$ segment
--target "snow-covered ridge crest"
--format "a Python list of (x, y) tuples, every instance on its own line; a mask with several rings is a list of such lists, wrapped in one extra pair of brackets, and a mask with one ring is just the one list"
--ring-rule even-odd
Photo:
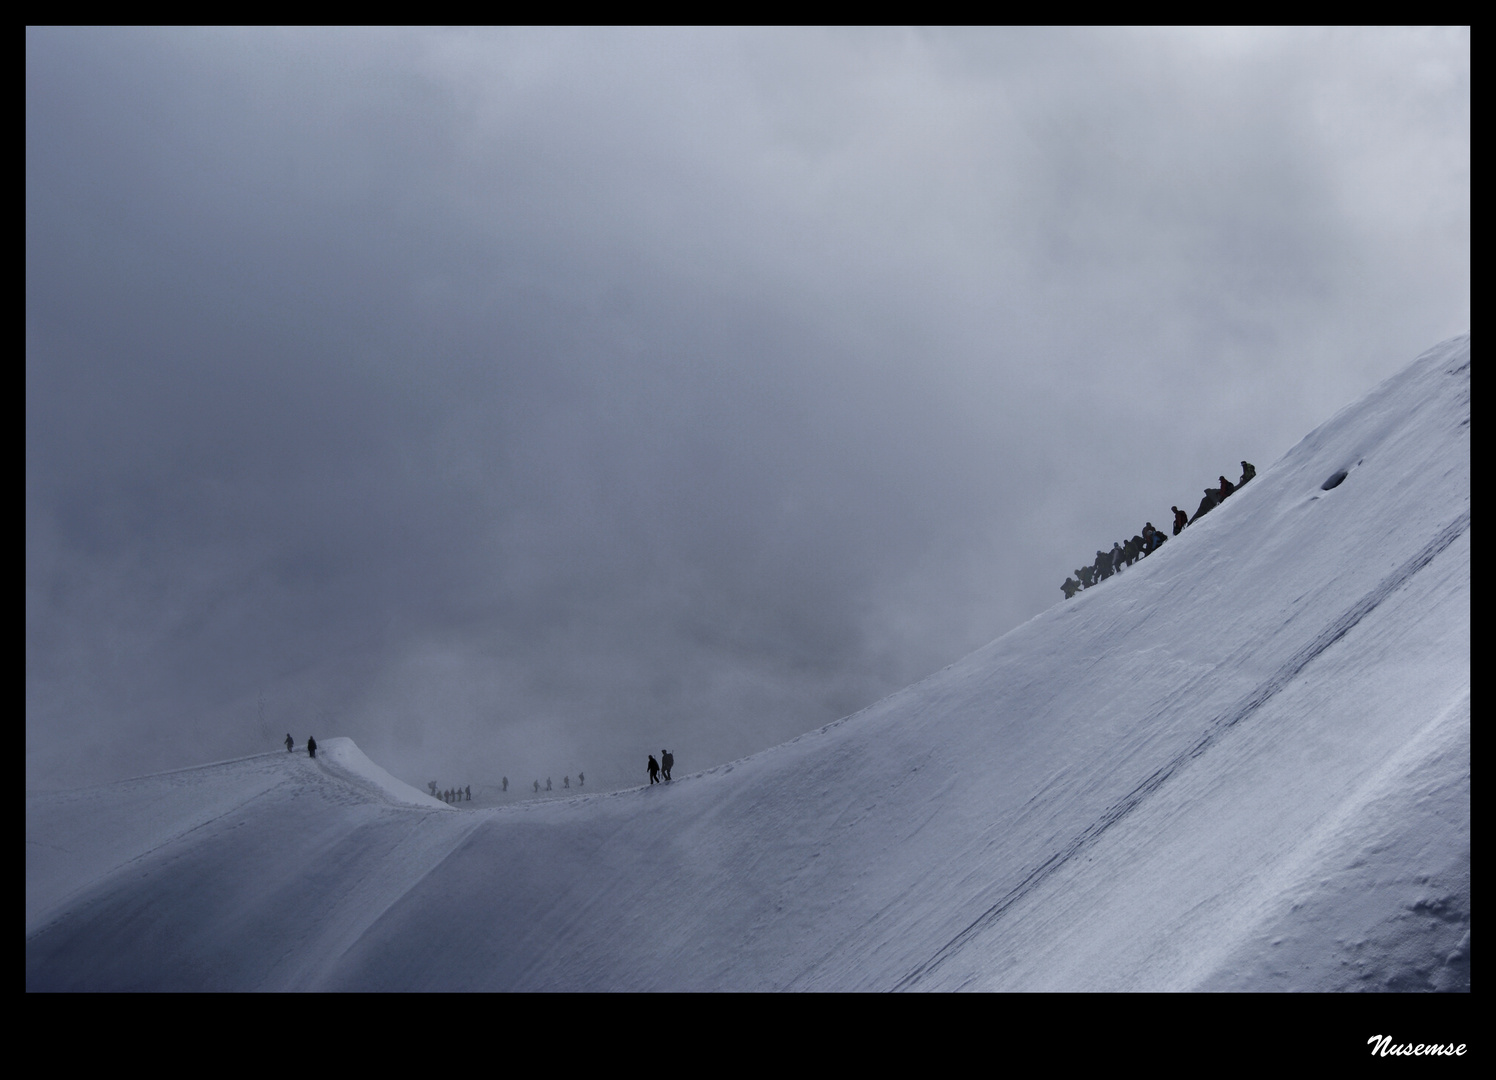
[(389, 777), (346, 740), (328, 739), (318, 756), (273, 754), (81, 792), (27, 796), (27, 989), (1083, 989), (1468, 989), (1470, 656), (1469, 335), (1442, 343), (1317, 428), (1223, 504), (1142, 562), (1039, 615), (964, 659), (853, 716), (765, 752), (658, 786), (460, 813)]
[(392, 804), (444, 810), (452, 809), (446, 803), (399, 780), (368, 758), (349, 737), (331, 737), (318, 745), (318, 759), (330, 773)]

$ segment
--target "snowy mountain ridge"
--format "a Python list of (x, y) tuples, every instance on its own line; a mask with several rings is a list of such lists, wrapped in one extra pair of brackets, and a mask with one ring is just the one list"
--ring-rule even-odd
[(1277, 462), (1147, 559), (1043, 613), (953, 665), (849, 717), (757, 755), (692, 774), (686, 748), (671, 783), (462, 813), (390, 777), (347, 740), (328, 739), (316, 760), (278, 752), (74, 792), (27, 793), (27, 989), (933, 990), (1469, 989), (1469, 336), (1442, 342), (1307, 436)]

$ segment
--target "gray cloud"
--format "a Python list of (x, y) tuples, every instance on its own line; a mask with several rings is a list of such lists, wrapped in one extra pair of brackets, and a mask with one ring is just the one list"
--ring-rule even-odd
[(588, 774), (621, 785), (657, 742), (702, 765), (758, 749), (845, 714), (1049, 607), (1070, 568), (1249, 458), (1263, 468), (1330, 413), (1469, 320), (1469, 31), (61, 30), (27, 32), (27, 783), (79, 782), (256, 751), (287, 729), (349, 735), (405, 779)]

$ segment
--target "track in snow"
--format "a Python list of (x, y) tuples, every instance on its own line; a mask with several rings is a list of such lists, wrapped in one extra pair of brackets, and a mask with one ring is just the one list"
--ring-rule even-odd
[(1466, 511), (1445, 527), (1417, 553), (1390, 574), (1279, 667), (1277, 671), (1209, 723), (1196, 744), (1172, 758), (1104, 812), (1061, 849), (1026, 874), (1022, 880), (923, 963), (895, 983), (893, 990), (911, 989), (955, 955), (977, 935), (998, 921), (1009, 909), (1059, 868), (1091, 845), (1192, 760), (1202, 755), (1221, 735), (1261, 707), (1290, 683), (1309, 663), (1342, 638), (1381, 603), (1459, 538), (1470, 527), (1470, 511)]

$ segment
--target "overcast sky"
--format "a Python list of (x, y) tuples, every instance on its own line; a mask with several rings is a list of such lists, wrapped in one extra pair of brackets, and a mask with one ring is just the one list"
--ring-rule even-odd
[(858, 709), (1062, 602), (1059, 584), (1099, 549), (1199, 503), (1203, 488), (1247, 459), (1263, 470), (1319, 423), (1470, 320), (1470, 38), (1456, 30), (28, 30), (26, 40), (26, 725), (28, 785), (81, 784), (272, 749), (286, 735), (347, 735), (403, 780), (459, 784), (588, 774), (588, 788), (642, 783), (645, 755), (669, 746), (683, 774), (765, 748)]

